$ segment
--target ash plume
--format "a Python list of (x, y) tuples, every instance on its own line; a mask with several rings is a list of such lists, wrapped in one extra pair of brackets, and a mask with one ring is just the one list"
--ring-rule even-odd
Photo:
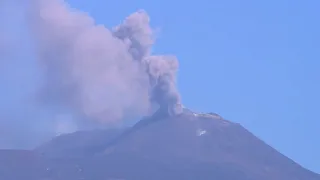
[(38, 95), (38, 100), (48, 107), (67, 110), (79, 116), (106, 122), (121, 120), (127, 115), (147, 115), (155, 104), (168, 110), (172, 113), (178, 113), (176, 108), (180, 103), (180, 98), (176, 86), (176, 73), (178, 66), (178, 60), (173, 56), (160, 55), (151, 55), (151, 49), (155, 41), (154, 32), (149, 23), (150, 19), (147, 13), (141, 10), (128, 16), (122, 23), (110, 30), (103, 26), (95, 23), (94, 19), (85, 13), (71, 8), (67, 3), (61, 0), (35, 0), (29, 5), (28, 24), (36, 45), (37, 57), (45, 76), (43, 80), (44, 85)]
[(117, 26), (113, 30), (113, 34), (117, 37), (121, 39), (129, 45), (129, 51), (131, 55), (135, 61), (139, 61), (145, 68), (148, 75), (151, 91), (151, 101), (156, 103), (162, 108), (169, 108), (175, 111), (172, 113), (178, 113), (177, 109), (174, 109), (174, 106), (180, 104), (180, 99), (179, 94), (176, 88), (176, 72), (178, 68), (178, 63), (177, 59), (173, 56), (159, 56), (151, 55), (151, 48), (155, 41), (153, 31), (149, 24), (149, 18), (146, 12), (141, 10), (126, 18), (122, 25)]

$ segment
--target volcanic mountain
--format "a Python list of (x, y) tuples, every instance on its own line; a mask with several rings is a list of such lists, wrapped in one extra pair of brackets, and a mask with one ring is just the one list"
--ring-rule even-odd
[(319, 175), (305, 169), (257, 138), (239, 124), (228, 121), (214, 113), (203, 114), (184, 109), (182, 114), (171, 116), (160, 111), (152, 116), (144, 118), (131, 128), (123, 129), (98, 130), (86, 132), (78, 132), (57, 137), (37, 148), (33, 151), (1, 151), (0, 156), (0, 179), (13, 180), (40, 180), (44, 179), (57, 180), (76, 180), (80, 179), (97, 180), (115, 179), (142, 180), (198, 179), (249, 180), (320, 180)]

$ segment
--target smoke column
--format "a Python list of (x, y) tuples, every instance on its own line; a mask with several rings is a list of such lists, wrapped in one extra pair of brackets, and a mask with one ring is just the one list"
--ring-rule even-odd
[(130, 15), (119, 25), (110, 30), (102, 25), (98, 25), (88, 14), (71, 8), (67, 3), (61, 0), (34, 0), (30, 5), (27, 21), (36, 46), (36, 50), (38, 61), (45, 75), (43, 86), (37, 95), (38, 101), (50, 108), (67, 110), (79, 116), (106, 122), (111, 122), (120, 120), (128, 114), (133, 115), (147, 115), (155, 104), (171, 113), (179, 113), (180, 98), (176, 86), (176, 73), (178, 66), (178, 61), (174, 56), (156, 55), (151, 55), (151, 49), (155, 41), (153, 29), (150, 27), (148, 14), (141, 10)]

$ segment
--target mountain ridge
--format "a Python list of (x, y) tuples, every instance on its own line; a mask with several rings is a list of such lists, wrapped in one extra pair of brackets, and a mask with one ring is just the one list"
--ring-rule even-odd
[[(181, 114), (171, 115), (162, 110), (149, 117), (145, 117), (130, 128), (120, 129), (97, 130), (86, 132), (78, 132), (59, 136), (30, 152), (14, 153), (5, 157), (0, 150), (0, 158), (15, 159), (16, 162), (30, 158), (28, 162), (33, 162), (35, 168), (28, 169), (31, 174), (24, 172), (31, 180), (37, 180), (43, 178), (70, 180), (75, 180), (80, 178), (101, 180), (110, 178), (135, 179), (212, 179), (216, 178), (227, 180), (278, 180), (320, 180), (320, 175), (309, 171), (276, 150), (255, 136), (241, 125), (227, 120), (214, 113), (196, 113), (185, 108)], [(23, 162), (19, 165), (12, 166), (11, 171), (23, 168)], [(15, 173), (11, 173), (5, 178), (9, 180)], [(0, 166), (0, 171), (6, 172), (11, 170), (4, 171), (5, 167)]]

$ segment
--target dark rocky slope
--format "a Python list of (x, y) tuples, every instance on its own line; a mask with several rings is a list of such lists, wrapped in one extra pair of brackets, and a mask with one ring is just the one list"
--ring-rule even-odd
[(75, 180), (82, 179), (95, 180), (118, 179), (140, 180), (187, 179), (260, 180), (320, 180), (319, 175), (305, 169), (260, 140), (240, 125), (227, 121), (215, 114), (197, 114), (185, 109), (183, 114), (176, 116), (168, 116), (162, 113), (158, 113), (151, 117), (143, 119), (131, 128), (124, 130), (107, 130), (84, 132), (61, 136), (56, 138), (33, 151), (0, 151), (0, 179), (13, 180)]

